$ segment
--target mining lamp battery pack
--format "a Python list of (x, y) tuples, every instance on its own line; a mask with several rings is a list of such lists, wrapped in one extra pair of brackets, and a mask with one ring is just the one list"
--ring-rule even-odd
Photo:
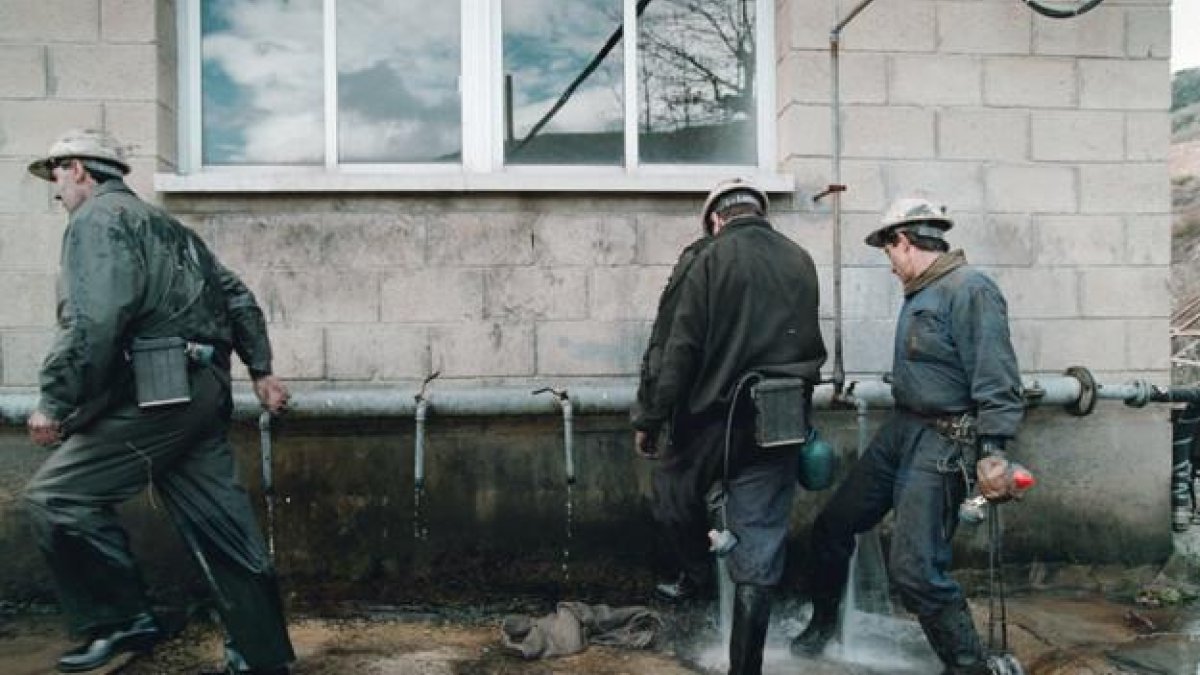
[(191, 400), (188, 368), (187, 341), (180, 337), (134, 338), (130, 349), (138, 406), (143, 409), (187, 403)]
[(755, 439), (758, 446), (764, 448), (803, 444), (809, 436), (808, 401), (810, 386), (807, 381), (799, 378), (765, 378), (750, 386), (750, 396), (755, 409)]

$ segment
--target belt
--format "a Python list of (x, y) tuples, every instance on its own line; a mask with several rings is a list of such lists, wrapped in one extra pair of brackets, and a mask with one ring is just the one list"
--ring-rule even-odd
[(970, 445), (974, 445), (977, 439), (976, 428), (976, 419), (973, 413), (969, 412), (934, 414), (920, 412), (905, 408), (899, 408), (900, 412), (916, 419), (930, 427), (949, 440), (959, 443)]

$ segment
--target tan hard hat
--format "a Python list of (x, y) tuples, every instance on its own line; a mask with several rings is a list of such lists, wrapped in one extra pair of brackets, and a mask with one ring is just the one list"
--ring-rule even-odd
[(756, 203), (763, 212), (767, 212), (769, 205), (769, 199), (766, 192), (751, 181), (741, 178), (734, 178), (721, 181), (711, 191), (705, 201), (702, 210), (701, 222), (705, 232), (710, 232), (709, 215), (720, 206), (724, 208), (731, 205), (724, 197), (738, 193), (745, 195), (745, 199), (738, 199), (733, 202), (741, 201), (747, 203)]
[(865, 243), (870, 246), (879, 248), (885, 244), (889, 232), (899, 230), (912, 233), (918, 236), (941, 239), (944, 233), (953, 227), (953, 221), (947, 216), (945, 207), (935, 205), (927, 199), (916, 197), (906, 197), (895, 200), (889, 207), (881, 220), (881, 226), (866, 237)]
[(125, 150), (114, 137), (105, 132), (92, 129), (79, 129), (66, 132), (53, 144), (45, 157), (31, 163), (28, 167), (29, 172), (42, 180), (54, 181), (52, 170), (58, 160), (73, 158), (97, 160), (113, 166), (123, 175), (130, 173), (130, 168), (125, 158)]

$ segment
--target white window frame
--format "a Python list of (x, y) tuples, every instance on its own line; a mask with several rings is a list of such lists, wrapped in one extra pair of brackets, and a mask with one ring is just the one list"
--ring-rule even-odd
[[(460, 83), (462, 112), (462, 162), (453, 164), (373, 163), (338, 163), (337, 0), (323, 0), (324, 101), (325, 163), (311, 166), (248, 165), (203, 166), (202, 161), (200, 3), (204, 0), (180, 0), (176, 6), (179, 41), (178, 164), (176, 171), (155, 175), (155, 190), (166, 193), (395, 191), (674, 192), (706, 191), (715, 181), (735, 175), (753, 179), (770, 192), (794, 191), (794, 177), (776, 172), (776, 123), (774, 37), (775, 8), (773, 0), (756, 0), (756, 22), (757, 166), (638, 164), (638, 97), (626, 90), (624, 124), (625, 166), (504, 165), (503, 157), (503, 102), (501, 0), (461, 0), (462, 43)], [(628, 31), (623, 37), (625, 86), (638, 83), (637, 31)], [(636, 0), (623, 0), (624, 25), (636, 25)]]

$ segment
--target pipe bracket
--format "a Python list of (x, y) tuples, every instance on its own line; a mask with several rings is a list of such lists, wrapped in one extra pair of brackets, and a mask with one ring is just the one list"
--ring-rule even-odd
[(1073, 416), (1082, 417), (1090, 415), (1094, 410), (1097, 400), (1097, 384), (1095, 378), (1087, 368), (1082, 366), (1071, 366), (1063, 374), (1074, 378), (1080, 383), (1080, 391), (1079, 396), (1076, 400), (1064, 405), (1064, 409)]

